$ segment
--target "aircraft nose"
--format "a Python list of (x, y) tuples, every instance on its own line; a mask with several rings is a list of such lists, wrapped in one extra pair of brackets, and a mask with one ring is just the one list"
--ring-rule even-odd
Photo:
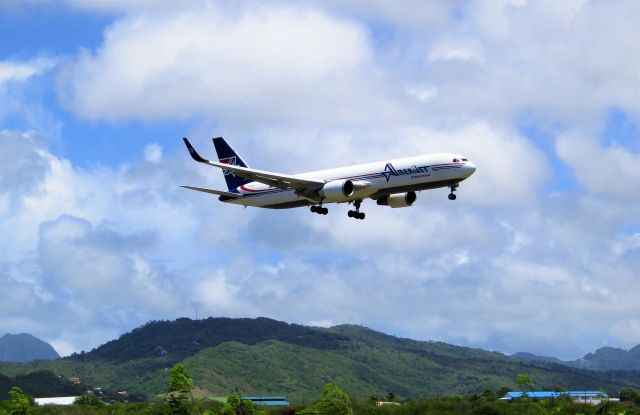
[(469, 173), (469, 175), (473, 174), (476, 170), (476, 165), (472, 162), (467, 162), (465, 165), (465, 167)]

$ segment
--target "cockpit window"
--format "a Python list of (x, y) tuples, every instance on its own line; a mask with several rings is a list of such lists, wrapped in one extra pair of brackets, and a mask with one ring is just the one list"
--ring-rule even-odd
[(469, 160), (466, 158), (462, 158), (461, 160), (466, 162), (467, 161)]
[(455, 163), (459, 162), (459, 159), (455, 158), (453, 160), (454, 164)]

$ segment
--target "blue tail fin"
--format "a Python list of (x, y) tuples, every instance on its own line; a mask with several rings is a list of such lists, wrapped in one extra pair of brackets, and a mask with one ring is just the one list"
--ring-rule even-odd
[[(213, 139), (214, 146), (218, 156), (219, 162), (232, 165), (236, 165), (242, 167), (248, 167), (242, 159), (228, 144), (221, 136)], [(233, 191), (237, 188), (252, 181), (237, 176), (232, 172), (228, 170), (223, 170), (224, 175), (229, 191)]]

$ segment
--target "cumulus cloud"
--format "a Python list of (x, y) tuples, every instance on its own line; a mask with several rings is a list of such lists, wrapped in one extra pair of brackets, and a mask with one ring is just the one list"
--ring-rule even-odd
[(569, 131), (559, 136), (556, 142), (556, 151), (558, 155), (566, 164), (570, 166), (580, 184), (592, 192), (610, 195), (636, 202), (640, 202), (640, 172), (637, 167), (640, 163), (640, 153), (635, 153), (624, 148), (615, 146), (603, 147), (592, 137), (581, 134), (577, 131)]
[[(176, 13), (136, 14), (122, 19), (107, 30), (103, 46), (95, 52), (85, 51), (61, 70), (62, 83), (61, 92), (65, 102), (80, 116), (93, 119), (109, 119), (181, 117), (204, 113), (227, 119), (310, 119), (360, 117), (363, 111), (357, 109), (370, 101), (380, 100), (372, 76), (365, 71), (371, 58), (371, 47), (365, 31), (358, 24), (333, 17), (321, 11), (302, 7), (256, 7), (228, 15), (211, 6), (205, 8)], [(365, 97), (347, 93), (355, 86), (360, 91), (370, 90)]]
[[(174, 245), (174, 241), (197, 230), (190, 218), (193, 214), (187, 206), (179, 206), (178, 188), (168, 174), (162, 178), (158, 164), (141, 161), (134, 166), (113, 169), (97, 166), (87, 170), (79, 169), (67, 160), (51, 153), (45, 142), (32, 133), (5, 131), (0, 134), (1, 155), (9, 155), (1, 167), (0, 176), (5, 182), (0, 189), (0, 200), (5, 200), (0, 213), (1, 248), (0, 271), (0, 285), (3, 292), (12, 293), (3, 304), (3, 318), (0, 331), (30, 331), (59, 342), (66, 351), (72, 343), (76, 350), (89, 348), (120, 333), (123, 326), (138, 325), (146, 320), (183, 314), (191, 295), (189, 278), (177, 278), (176, 267), (165, 267), (181, 255), (189, 259), (202, 253), (201, 249), (193, 244)], [(180, 162), (181, 169), (173, 169), (176, 177), (192, 175)], [(93, 332), (92, 337), (82, 337), (85, 332)], [(169, 252), (178, 253), (176, 257), (167, 256)], [(168, 166), (177, 161), (165, 160)], [(174, 208), (167, 209), (168, 204), (175, 204)]]

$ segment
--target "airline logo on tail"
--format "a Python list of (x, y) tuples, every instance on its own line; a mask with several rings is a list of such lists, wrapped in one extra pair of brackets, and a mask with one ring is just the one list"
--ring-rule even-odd
[[(219, 159), (219, 162), (224, 164), (228, 164), (233, 166), (237, 166), (236, 156), (232, 156), (227, 158)], [(235, 174), (229, 170), (223, 170), (223, 173), (225, 176), (230, 175), (234, 177), (235, 177)]]

